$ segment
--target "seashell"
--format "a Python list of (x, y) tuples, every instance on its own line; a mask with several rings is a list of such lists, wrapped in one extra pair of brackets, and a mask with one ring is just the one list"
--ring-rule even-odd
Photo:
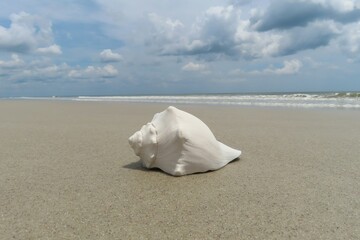
[(155, 114), (151, 122), (146, 124), (129, 138), (129, 143), (137, 156), (139, 156), (144, 167), (149, 168), (158, 168), (169, 174), (176, 176), (180, 176), (200, 172), (204, 172), (221, 168), (241, 155), (241, 151), (229, 147), (217, 140), (206, 124), (196, 117), (186, 112), (171, 106), (162, 112)]

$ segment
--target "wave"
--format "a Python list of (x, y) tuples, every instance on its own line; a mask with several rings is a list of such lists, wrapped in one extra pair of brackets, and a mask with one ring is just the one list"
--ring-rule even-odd
[(328, 93), (310, 94), (304, 93), (282, 94), (250, 94), (246, 95), (240, 94), (218, 94), (196, 95), (185, 95), (151, 96), (80, 96), (72, 100), (81, 101), (100, 101), (123, 102), (165, 103), (172, 104), (202, 104), (225, 105), (253, 106), (274, 107), (289, 107), (312, 108), (347, 108), (360, 109), (360, 93), (354, 92), (350, 92), (346, 93)]
[(153, 95), (143, 96), (87, 96), (65, 97), (59, 97), (55, 96), (49, 97), (26, 97), (10, 98), (12, 99), (27, 100), (76, 101), (117, 102), (157, 103), (176, 104), (196, 104), (219, 105), (249, 106), (270, 107), (282, 107), (315, 108), (331, 108), (354, 109), (360, 109), (360, 92), (341, 92), (337, 93), (311, 93), (269, 94), (209, 94), (187, 95), (169, 95), (157, 96)]

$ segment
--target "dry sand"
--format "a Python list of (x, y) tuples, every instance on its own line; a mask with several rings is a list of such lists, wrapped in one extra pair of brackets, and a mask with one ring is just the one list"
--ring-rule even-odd
[(217, 171), (175, 178), (158, 171), (144, 170), (128, 145), (127, 138), (153, 117), (153, 113), (164, 110), (166, 105), (44, 101), (0, 101), (0, 239), (360, 239), (360, 112), (344, 110), (318, 110), (246, 108), (199, 106), (180, 106), (180, 108), (194, 114), (207, 123), (219, 140), (243, 151), (242, 158)]

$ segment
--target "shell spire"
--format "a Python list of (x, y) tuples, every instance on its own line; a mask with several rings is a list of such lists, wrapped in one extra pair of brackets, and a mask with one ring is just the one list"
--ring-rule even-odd
[(221, 168), (241, 155), (241, 151), (232, 148), (218, 141), (206, 124), (196, 117), (186, 112), (171, 106), (162, 112), (155, 114), (151, 122), (146, 124), (129, 138), (129, 142), (136, 155), (140, 157), (144, 167), (151, 168), (158, 168), (174, 176), (180, 176), (200, 172), (204, 172)]

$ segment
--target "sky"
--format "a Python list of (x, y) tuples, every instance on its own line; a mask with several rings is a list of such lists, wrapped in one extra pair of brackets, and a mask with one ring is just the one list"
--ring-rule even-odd
[(184, 0), (180, 1), (166, 0), (67, 0), (47, 1), (10, 0), (0, 2), (0, 97), (29, 96), (118, 95), (208, 93), (287, 92), (350, 91), (360, 91), (360, 0)]

